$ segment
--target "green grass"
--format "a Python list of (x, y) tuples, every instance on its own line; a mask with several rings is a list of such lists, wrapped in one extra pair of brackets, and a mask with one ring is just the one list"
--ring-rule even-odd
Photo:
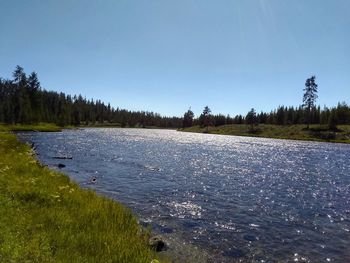
[[(322, 141), (333, 142), (350, 143), (350, 125), (339, 125), (338, 127), (339, 131), (335, 132), (329, 131), (326, 126), (314, 125), (310, 125), (310, 129), (308, 130), (305, 129), (305, 125), (284, 125), (286, 126), (262, 124), (258, 126), (254, 132), (249, 131), (250, 127), (244, 124), (235, 124), (231, 125), (226, 125), (215, 127), (209, 127), (208, 133), (214, 134), (231, 135), (242, 136), (261, 137), (283, 139), (301, 140), (314, 141)], [(182, 131), (189, 132), (197, 132), (202, 133), (207, 130), (198, 126), (193, 126), (193, 127), (183, 129), (179, 129)]]
[(0, 180), (0, 262), (150, 262), (156, 256), (149, 248), (147, 244), (149, 232), (141, 229), (131, 211), (115, 201), (96, 195), (93, 191), (81, 189), (65, 175), (51, 170), (38, 164), (30, 148), (18, 141), (14, 134), (7, 132), (8, 127), (0, 127)]
[[(62, 127), (57, 126), (56, 124), (50, 123), (38, 123), (40, 124), (32, 125), (21, 124), (7, 125), (0, 125), (0, 131), (32, 131), (51, 132), (57, 132), (62, 130)], [(72, 128), (70, 127), (63, 127), (66, 128)]]

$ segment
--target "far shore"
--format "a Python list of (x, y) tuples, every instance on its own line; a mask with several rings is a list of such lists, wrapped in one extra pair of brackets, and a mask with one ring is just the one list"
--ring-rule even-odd
[(213, 126), (205, 127), (195, 126), (179, 129), (179, 131), (186, 132), (201, 133), (227, 135), (253, 137), (294, 140), (311, 141), (323, 142), (340, 143), (350, 143), (350, 125), (339, 125), (336, 131), (329, 130), (327, 126), (315, 125), (310, 125), (310, 129), (306, 129), (304, 125), (279, 125), (261, 124), (252, 128), (244, 124), (233, 124), (231, 125)]
[(203, 133), (212, 134), (238, 136), (255, 137), (277, 139), (297, 140), (338, 143), (350, 143), (350, 125), (341, 125), (337, 126), (337, 131), (329, 130), (327, 126), (317, 125), (310, 125), (310, 129), (306, 129), (304, 125), (281, 125), (261, 124), (252, 128), (250, 126), (243, 124), (236, 124), (217, 126), (202, 127), (198, 126), (194, 126), (186, 128), (181, 128), (177, 129), (173, 127), (168, 127), (168, 128), (152, 126), (134, 127), (122, 127), (121, 125), (112, 123), (98, 124), (92, 125), (66, 126), (62, 127), (52, 123), (40, 123), (32, 125), (30, 124), (25, 125), (21, 124), (5, 125), (0, 125), (0, 131), (14, 131), (16, 132), (23, 131), (60, 132), (64, 129), (107, 128), (127, 128), (177, 130), (181, 132)]
[(155, 129), (172, 130), (176, 130), (179, 128), (171, 127), (167, 127), (147, 126), (138, 126), (132, 127), (126, 126), (122, 126), (118, 124), (113, 124), (108, 123), (104, 124), (99, 124), (91, 125), (93, 124), (84, 125), (72, 126), (74, 125), (64, 126), (59, 126), (53, 123), (49, 123), (27, 124), (1, 124), (0, 122), (0, 131), (12, 131), (16, 132), (25, 131), (31, 131), (36, 132), (34, 131), (43, 132), (59, 132), (65, 129), (73, 129), (96, 128), (115, 128), (148, 129)]

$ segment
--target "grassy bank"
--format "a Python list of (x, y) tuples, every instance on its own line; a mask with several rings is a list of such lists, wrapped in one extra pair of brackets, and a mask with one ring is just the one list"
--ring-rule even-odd
[(131, 211), (118, 203), (103, 197), (98, 196), (92, 191), (81, 189), (66, 176), (62, 174), (41, 166), (37, 163), (29, 147), (19, 142), (14, 135), (6, 132), (10, 127), (0, 127), (0, 188), (0, 262), (151, 262), (155, 254), (147, 247), (148, 234), (142, 231)]
[[(261, 137), (283, 139), (285, 139), (315, 141), (340, 142), (345, 143), (350, 143), (350, 125), (340, 125), (337, 132), (329, 131), (326, 126), (315, 125), (311, 125), (309, 130), (305, 130), (305, 125), (288, 125), (284, 126), (263, 124), (256, 127), (254, 131), (251, 131), (249, 126), (242, 124), (235, 124), (231, 125), (226, 125), (215, 127), (209, 127), (208, 133), (214, 134), (231, 135), (242, 136)], [(189, 128), (181, 129), (181, 131), (190, 132), (196, 132), (201, 133), (206, 132), (206, 128), (203, 128), (198, 126), (194, 126)]]
[(58, 132), (63, 130), (61, 129), (69, 129), (90, 128), (135, 128), (156, 129), (177, 129), (175, 128), (169, 128), (153, 126), (137, 127), (123, 127), (118, 123), (90, 124), (86, 125), (72, 126), (68, 126), (60, 127), (53, 123), (40, 123), (35, 125), (27, 124), (29, 125), (19, 124), (8, 125), (2, 124), (0, 122), (0, 131), (29, 131), (50, 132)]
[[(6, 125), (0, 124), (0, 131), (33, 131), (52, 132), (58, 132), (62, 130), (62, 127), (57, 126), (56, 124), (48, 123), (40, 123), (36, 125), (29, 125), (31, 124), (26, 125), (24, 124), (20, 124)], [(67, 128), (72, 128), (70, 127), (64, 127)]]

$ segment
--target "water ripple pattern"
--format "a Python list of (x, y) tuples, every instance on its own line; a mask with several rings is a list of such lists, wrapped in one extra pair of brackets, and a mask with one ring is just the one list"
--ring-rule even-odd
[[(53, 167), (60, 162), (67, 166), (62, 170), (84, 187), (88, 187), (116, 199), (133, 209), (143, 222), (150, 223), (155, 230), (161, 232), (167, 237), (185, 241), (202, 249), (210, 255), (208, 261), (221, 262), (350, 262), (350, 145), (202, 134), (185, 133), (169, 130), (125, 129), (101, 129), (67, 130), (61, 133), (23, 133), (19, 136), (27, 141), (34, 142), (41, 161)], [(53, 156), (72, 156), (74, 159), (58, 160)], [(91, 184), (91, 178), (95, 178), (96, 182)]]

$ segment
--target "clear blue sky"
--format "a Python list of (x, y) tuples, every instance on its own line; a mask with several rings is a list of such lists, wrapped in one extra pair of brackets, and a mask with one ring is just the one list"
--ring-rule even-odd
[(350, 102), (350, 0), (196, 0), (134, 0), (30, 0), (0, 0), (0, 76), (8, 78), (17, 64), (23, 66), (27, 72), (37, 71), (43, 87), (49, 90), (62, 91), (69, 94), (82, 94), (88, 98), (97, 98), (116, 106), (133, 110), (151, 110), (166, 115), (181, 115), (191, 106), (195, 114), (199, 114), (205, 105), (209, 105), (214, 113), (245, 114), (252, 106), (258, 111), (268, 111), (280, 105), (300, 105), (305, 79), (315, 73), (319, 87), (319, 104), (332, 106), (341, 101)]

